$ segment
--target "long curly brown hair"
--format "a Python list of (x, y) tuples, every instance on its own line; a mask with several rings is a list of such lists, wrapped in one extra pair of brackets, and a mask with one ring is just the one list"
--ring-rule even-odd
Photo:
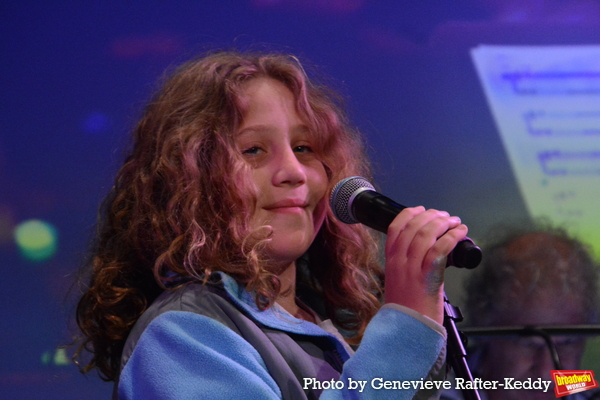
[[(295, 96), (298, 111), (309, 127), (314, 139), (315, 151), (325, 166), (331, 187), (342, 178), (354, 175), (370, 176), (370, 168), (364, 156), (360, 135), (349, 126), (339, 99), (325, 87), (312, 83), (295, 57), (277, 54), (251, 54), (232, 52), (217, 52), (187, 63), (177, 69), (151, 100), (133, 134), (133, 149), (116, 176), (115, 185), (101, 207), (96, 240), (87, 268), (91, 269), (91, 277), (77, 308), (77, 322), (84, 336), (74, 358), (81, 359), (83, 349), (92, 353), (83, 372), (96, 368), (104, 380), (114, 380), (118, 376), (120, 356), (128, 334), (138, 318), (174, 277), (190, 277), (204, 281), (215, 271), (225, 272), (257, 294), (257, 303), (261, 310), (271, 306), (280, 292), (281, 284), (261, 259), (261, 251), (270, 234), (252, 231), (249, 223), (256, 196), (245, 177), (249, 167), (234, 144), (234, 134), (243, 114), (243, 106), (238, 100), (242, 85), (250, 79), (271, 78), (284, 83)], [(314, 286), (322, 293), (328, 314), (341, 328), (355, 331), (357, 339), (380, 305), (382, 273), (378, 260), (378, 240), (363, 226), (341, 224), (328, 209), (326, 220), (308, 253), (308, 266)], [(261, 240), (247, 240), (258, 235)]]

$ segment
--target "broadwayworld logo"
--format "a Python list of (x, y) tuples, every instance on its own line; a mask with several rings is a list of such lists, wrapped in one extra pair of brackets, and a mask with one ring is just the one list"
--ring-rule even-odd
[(594, 378), (594, 372), (590, 370), (552, 370), (551, 374), (555, 384), (555, 394), (557, 398), (570, 394), (584, 391), (598, 387), (598, 383)]

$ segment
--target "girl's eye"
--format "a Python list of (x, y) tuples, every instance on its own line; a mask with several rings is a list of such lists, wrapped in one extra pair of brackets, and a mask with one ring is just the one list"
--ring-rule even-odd
[(255, 155), (259, 154), (264, 151), (259, 147), (255, 146), (242, 151), (242, 154), (247, 155)]
[(313, 152), (311, 147), (307, 145), (300, 145), (302, 146), (298, 146), (294, 147), (294, 152), (301, 153), (311, 153)]

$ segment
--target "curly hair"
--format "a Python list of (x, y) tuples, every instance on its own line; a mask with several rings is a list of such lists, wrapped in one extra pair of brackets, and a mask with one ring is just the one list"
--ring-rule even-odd
[[(293, 92), (298, 112), (309, 128), (314, 141), (314, 150), (324, 165), (331, 187), (340, 179), (354, 175), (370, 176), (370, 167), (365, 158), (361, 136), (348, 124), (340, 98), (323, 86), (311, 82), (297, 59), (289, 55), (217, 52), (182, 65), (165, 82), (151, 100), (133, 134), (133, 149), (118, 172), (114, 186), (101, 207), (96, 238), (87, 267), (92, 275), (76, 310), (77, 322), (84, 336), (74, 358), (81, 359), (83, 349), (91, 353), (91, 360), (82, 369), (83, 373), (97, 368), (103, 380), (115, 380), (118, 374), (120, 356), (129, 331), (151, 302), (177, 277), (189, 277), (205, 283), (211, 273), (218, 271), (227, 273), (256, 294), (257, 305), (264, 310), (273, 304), (281, 289), (280, 281), (266, 266), (261, 251), (269, 240), (269, 229), (250, 229), (250, 219), (257, 195), (244, 177), (249, 168), (235, 145), (235, 132), (241, 121), (244, 110), (239, 98), (243, 85), (251, 79), (268, 78), (280, 81)], [(341, 224), (328, 209), (326, 219), (307, 255), (312, 284), (322, 294), (329, 317), (342, 328), (356, 333), (355, 339), (359, 340), (366, 325), (379, 308), (383, 275), (379, 262), (378, 238), (363, 226)]]
[(598, 283), (599, 265), (592, 257), (590, 248), (567, 233), (566, 229), (554, 225), (543, 217), (531, 223), (525, 223), (518, 226), (498, 226), (493, 230), (494, 234), (488, 245), (483, 246), (484, 259), (482, 264), (465, 283), (467, 298), (465, 307), (471, 326), (491, 326), (504, 324), (503, 318), (514, 313), (514, 309), (529, 299), (534, 298), (550, 291), (555, 298), (576, 301), (585, 312), (586, 323), (595, 323), (598, 317)]

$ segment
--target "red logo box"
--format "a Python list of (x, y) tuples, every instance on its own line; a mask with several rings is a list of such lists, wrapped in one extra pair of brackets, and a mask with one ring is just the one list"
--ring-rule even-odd
[(594, 372), (590, 370), (552, 370), (551, 374), (555, 384), (555, 394), (557, 398), (570, 394), (584, 391), (598, 387), (598, 383), (594, 377)]

